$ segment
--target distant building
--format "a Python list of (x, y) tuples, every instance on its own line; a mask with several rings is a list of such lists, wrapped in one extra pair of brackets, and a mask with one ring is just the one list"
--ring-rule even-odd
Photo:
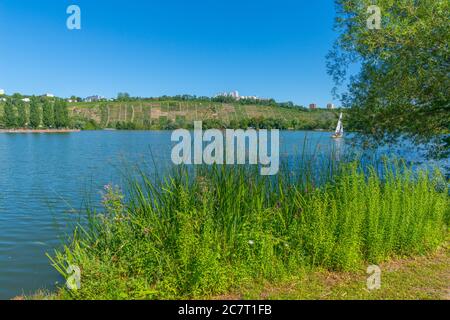
[(252, 95), (254, 96), (241, 96), (239, 92), (237, 91), (233, 91), (229, 93), (225, 92), (217, 94), (215, 97), (230, 97), (236, 100), (247, 100), (245, 99), (252, 100), (262, 100), (260, 101), (266, 100), (270, 100), (268, 99), (262, 98)]
[(87, 97), (83, 100), (86, 102), (95, 102), (100, 101), (105, 99), (105, 97), (97, 95), (94, 95), (92, 96)]
[(309, 105), (309, 109), (313, 110), (317, 109), (317, 104), (313, 103)]
[(0, 89), (0, 95), (5, 95), (5, 91), (2, 89)]
[(52, 98), (56, 97), (53, 95), (55, 94), (47, 93), (43, 95), (45, 96), (44, 97)]
[(335, 105), (332, 103), (328, 103), (327, 105), (327, 109), (331, 110), (335, 109)]
[(249, 100), (265, 100), (261, 98), (259, 98), (256, 96), (241, 96), (240, 99)]

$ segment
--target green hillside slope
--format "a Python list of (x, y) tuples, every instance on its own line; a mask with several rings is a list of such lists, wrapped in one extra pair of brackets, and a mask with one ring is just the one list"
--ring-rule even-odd
[(220, 103), (207, 101), (203, 102), (195, 101), (186, 102), (174, 101), (143, 101), (117, 102), (80, 103), (73, 103), (69, 105), (72, 118), (81, 121), (85, 119), (91, 119), (104, 128), (135, 129), (169, 129), (175, 127), (191, 127), (194, 120), (203, 120), (205, 127), (245, 127), (249, 126), (258, 127), (278, 127), (286, 129), (332, 129), (336, 122), (338, 112), (329, 110), (307, 110), (274, 106), (248, 105)]

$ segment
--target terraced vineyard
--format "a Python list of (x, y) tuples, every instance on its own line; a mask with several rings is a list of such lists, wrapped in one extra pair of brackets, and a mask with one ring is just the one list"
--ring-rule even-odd
[(118, 122), (134, 124), (138, 128), (159, 123), (192, 123), (196, 120), (209, 121), (215, 121), (227, 125), (231, 123), (254, 119), (271, 119), (286, 123), (288, 127), (292, 127), (293, 121), (307, 128), (331, 129), (335, 124), (337, 117), (335, 111), (323, 110), (306, 111), (305, 110), (272, 106), (231, 104), (204, 101), (206, 102), (154, 101), (135, 101), (131, 102), (110, 102), (88, 103), (72, 103), (69, 107), (72, 117), (95, 120), (103, 128), (114, 128)]

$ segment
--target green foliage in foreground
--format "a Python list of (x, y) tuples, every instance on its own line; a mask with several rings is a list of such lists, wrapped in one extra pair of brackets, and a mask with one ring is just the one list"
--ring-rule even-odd
[(60, 296), (64, 298), (91, 299), (153, 299), (197, 297), (221, 294), (255, 281), (277, 282), (294, 277), (304, 268), (317, 267), (333, 270), (355, 270), (365, 263), (377, 263), (396, 256), (423, 254), (434, 250), (444, 241), (448, 231), (449, 198), (446, 183), (439, 173), (413, 172), (403, 166), (385, 170), (382, 179), (372, 169), (366, 174), (356, 163), (340, 167), (321, 188), (314, 187), (313, 179), (295, 178), (287, 174), (275, 180), (257, 175), (250, 169), (212, 168), (198, 171), (193, 179), (184, 169), (163, 182), (155, 184), (144, 174), (138, 182), (130, 182), (128, 202), (117, 188), (108, 187), (104, 196), (104, 213), (92, 215), (88, 229), (78, 229), (71, 243), (52, 258), (55, 267), (64, 275), (68, 265), (78, 265), (81, 270), (81, 289), (70, 292), (61, 287)]

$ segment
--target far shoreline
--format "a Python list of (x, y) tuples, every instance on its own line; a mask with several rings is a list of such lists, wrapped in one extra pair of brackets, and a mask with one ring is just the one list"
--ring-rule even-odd
[(79, 132), (82, 130), (78, 129), (0, 129), (0, 133), (7, 133), (20, 134), (39, 133), (66, 133)]
[[(85, 131), (104, 131), (109, 132), (113, 131), (120, 132), (152, 132), (171, 131), (179, 129), (185, 129), (187, 128), (179, 127), (181, 128), (167, 129), (122, 129), (110, 128), (86, 129), (0, 129), (0, 134), (4, 133), (9, 134), (25, 134), (48, 133), (75, 133)], [(285, 129), (277, 129), (283, 131), (293, 131), (291, 132), (300, 131), (308, 131), (313, 132), (332, 133), (333, 131), (329, 129), (300, 129), (289, 128)], [(250, 129), (254, 129), (255, 128), (235, 128), (234, 130), (242, 129), (243, 130)], [(229, 128), (215, 128), (221, 130), (225, 130)], [(186, 129), (192, 131), (193, 129)], [(255, 129), (258, 131), (262, 129)]]

